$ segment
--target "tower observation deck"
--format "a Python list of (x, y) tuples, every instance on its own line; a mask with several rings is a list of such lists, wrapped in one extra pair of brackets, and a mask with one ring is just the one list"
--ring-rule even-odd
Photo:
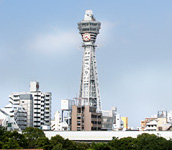
[(96, 108), (97, 112), (101, 111), (101, 105), (99, 89), (98, 77), (97, 70), (96, 61), (95, 50), (96, 46), (95, 43), (97, 35), (99, 32), (101, 24), (100, 22), (96, 21), (96, 19), (94, 18), (92, 10), (86, 10), (84, 18), (81, 22), (78, 23), (78, 28), (82, 37), (83, 43), (82, 47), (83, 47), (84, 50), (83, 55), (83, 60), (82, 67), (81, 80), (80, 87), (79, 98), (81, 99), (80, 104), (81, 105), (88, 105), (91, 107), (92, 107)]

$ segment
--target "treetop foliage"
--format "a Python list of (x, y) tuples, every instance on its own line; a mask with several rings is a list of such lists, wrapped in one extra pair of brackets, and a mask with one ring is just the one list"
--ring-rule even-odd
[(153, 134), (151, 134), (145, 133), (140, 135), (136, 138), (129, 137), (123, 138), (120, 139), (115, 137), (110, 141), (106, 143), (77, 143), (68, 139), (65, 139), (59, 135), (57, 135), (48, 139), (45, 135), (43, 131), (37, 128), (29, 127), (24, 130), (21, 134), (16, 131), (6, 131), (4, 127), (0, 127), (0, 149), (28, 149), (32, 148), (36, 149), (53, 150), (172, 150), (172, 140), (166, 140), (165, 138), (157, 136)]

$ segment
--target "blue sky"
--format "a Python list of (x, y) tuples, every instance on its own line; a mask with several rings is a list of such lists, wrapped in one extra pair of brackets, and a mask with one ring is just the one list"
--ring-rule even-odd
[(101, 98), (103, 109), (110, 109), (112, 105), (117, 107), (120, 114), (129, 118), (129, 126), (140, 127), (140, 121), (147, 117), (157, 113), (158, 110), (172, 110), (172, 15), (172, 1), (168, 0), (164, 1), (160, 0), (148, 0), (140, 1), (136, 0), (124, 1), (111, 0), (107, 1), (93, 0), (82, 1), (78, 0), (71, 1), (49, 0), (30, 0), (26, 1), (20, 0), (0, 0), (0, 68), (1, 72), (0, 77), (0, 107), (4, 107), (8, 102), (8, 95), (13, 92), (29, 91), (29, 82), (35, 80), (40, 82), (40, 89), (45, 92), (52, 91), (52, 115), (55, 111), (60, 109), (60, 99), (76, 97), (79, 92), (82, 58), (81, 37), (77, 28), (77, 23), (83, 19), (85, 10), (89, 9), (93, 10), (95, 18), (103, 24), (96, 42), (98, 46), (96, 53)]

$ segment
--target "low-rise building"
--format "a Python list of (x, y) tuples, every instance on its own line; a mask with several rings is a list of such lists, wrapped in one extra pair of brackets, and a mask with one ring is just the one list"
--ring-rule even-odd
[(121, 119), (123, 122), (123, 130), (127, 130), (128, 128), (128, 117), (121, 117)]
[(65, 120), (62, 122), (61, 116), (59, 111), (56, 111), (54, 116), (54, 120), (51, 121), (51, 130), (56, 131), (67, 131), (68, 127), (68, 125)]
[(72, 123), (71, 118), (72, 106), (75, 105), (75, 101), (70, 99), (62, 99), (61, 102), (62, 118), (61, 116), (62, 121), (60, 121), (64, 123), (62, 124), (66, 126), (66, 122), (68, 126), (67, 125), (67, 130), (70, 131), (71, 129), (71, 121)]
[(102, 130), (106, 131), (111, 130), (113, 130), (113, 126), (116, 122), (116, 117), (117, 109), (114, 107), (113, 106), (111, 110), (102, 110)]
[(169, 111), (167, 117), (167, 119), (168, 123), (172, 123), (172, 111)]
[(167, 117), (167, 111), (158, 111), (157, 116), (156, 114), (157, 118), (145, 118), (145, 120), (143, 121), (141, 121), (141, 130), (144, 131), (142, 130), (147, 131), (165, 131), (170, 130), (172, 129), (172, 125), (169, 121), (168, 123), (168, 119), (170, 122), (170, 117), (171, 116)]
[(118, 112), (116, 115), (116, 119), (114, 124), (113, 125), (113, 130), (118, 131), (123, 130), (123, 126), (124, 124), (122, 120), (121, 121), (121, 116)]
[(6, 107), (0, 109), (0, 125), (6, 127), (8, 131), (9, 130), (24, 130), (26, 128), (27, 124), (27, 113), (22, 106), (16, 105), (12, 105), (10, 102), (9, 104), (5, 106)]
[(149, 122), (146, 123), (146, 126), (144, 130), (147, 131), (157, 131), (158, 120), (156, 119), (154, 120), (153, 120)]
[(145, 120), (142, 120), (141, 123), (141, 131), (145, 130), (146, 126), (146, 124), (152, 121), (158, 119), (156, 118), (153, 117), (149, 118), (145, 118)]
[(94, 107), (90, 107), (89, 105), (85, 105), (81, 106), (73, 105), (72, 108), (72, 131), (97, 131), (102, 129), (102, 113), (100, 113), (96, 112), (96, 108)]

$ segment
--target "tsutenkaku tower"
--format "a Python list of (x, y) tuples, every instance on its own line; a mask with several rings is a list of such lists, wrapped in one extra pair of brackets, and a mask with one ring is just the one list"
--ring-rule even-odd
[(95, 43), (97, 35), (98, 34), (100, 29), (101, 23), (95, 20), (92, 10), (86, 10), (84, 18), (81, 22), (78, 23), (78, 28), (82, 37), (83, 43), (82, 48), (83, 46), (84, 51), (83, 52), (83, 58), (82, 67), (81, 80), (79, 96), (80, 99), (82, 99), (81, 103), (79, 104), (84, 105), (88, 105), (91, 107), (96, 107), (97, 112), (101, 111), (101, 105), (99, 89), (98, 77), (97, 70), (96, 61), (95, 50), (96, 46)]

